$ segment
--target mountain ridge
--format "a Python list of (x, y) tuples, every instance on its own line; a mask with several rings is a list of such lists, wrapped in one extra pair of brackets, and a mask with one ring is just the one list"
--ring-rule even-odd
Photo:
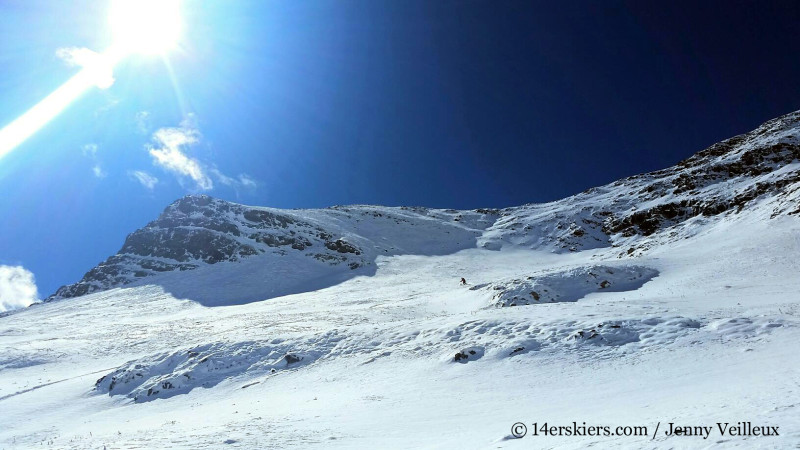
[(61, 287), (45, 301), (68, 298), (132, 284), (157, 282), (164, 273), (188, 271), (256, 259), (275, 267), (296, 265), (312, 272), (316, 276), (370, 274), (377, 257), (404, 254), (445, 254), (476, 247), (493, 250), (511, 247), (545, 250), (558, 253), (607, 248), (620, 258), (635, 257), (666, 242), (689, 238), (722, 216), (742, 214), (743, 210), (769, 218), (800, 213), (800, 110), (765, 122), (753, 131), (723, 140), (668, 168), (627, 177), (557, 201), (499, 209), (454, 210), (417, 207), (387, 207), (367, 205), (338, 206), (322, 209), (285, 210), (241, 205), (203, 195), (188, 195), (170, 204), (157, 219), (128, 235), (120, 251), (86, 273), (80, 281)]

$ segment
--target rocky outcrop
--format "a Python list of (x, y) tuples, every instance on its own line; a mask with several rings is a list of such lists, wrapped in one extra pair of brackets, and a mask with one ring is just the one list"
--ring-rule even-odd
[[(74, 297), (139, 282), (149, 282), (154, 277), (166, 272), (187, 271), (222, 263), (233, 263), (256, 257), (267, 258), (263, 261), (270, 264), (284, 260), (287, 265), (297, 264), (297, 257), (316, 262), (331, 269), (310, 273), (309, 277), (322, 276), (338, 271), (351, 271), (373, 265), (376, 256), (406, 253), (436, 254), (447, 253), (474, 246), (476, 237), (483, 231), (470, 227), (491, 224), (495, 217), (492, 212), (467, 212), (463, 223), (453, 219), (457, 214), (423, 208), (387, 208), (368, 206), (336, 207), (323, 210), (282, 210), (244, 206), (203, 195), (192, 195), (180, 199), (167, 207), (157, 219), (129, 235), (118, 253), (87, 272), (79, 282), (59, 288), (48, 300)], [(387, 240), (384, 232), (394, 233), (397, 239)]]
[(631, 265), (614, 266), (594, 265), (532, 275), (522, 279), (514, 279), (473, 286), (470, 290), (481, 290), (491, 293), (493, 305), (497, 307), (510, 307), (561, 302), (575, 302), (590, 294), (604, 291), (618, 292), (635, 291), (659, 274), (657, 270), (647, 267)]
[(608, 246), (626, 248), (619, 256), (638, 254), (666, 240), (684, 238), (692, 234), (684, 225), (696, 219), (708, 221), (754, 209), (766, 210), (769, 217), (800, 213), (800, 111), (767, 122), (751, 132), (717, 143), (670, 168), (625, 178), (605, 186), (590, 189), (574, 196), (555, 202), (504, 210), (504, 216), (484, 235), (486, 240), (560, 252), (577, 251)]
[(120, 251), (89, 271), (79, 282), (60, 288), (50, 299), (73, 297), (148, 279), (164, 272), (185, 271), (221, 263), (230, 263), (256, 257), (278, 258), (301, 255), (317, 263), (347, 271), (371, 266), (379, 255), (412, 254), (444, 254), (475, 246), (494, 251), (508, 245), (559, 253), (610, 248), (621, 258), (634, 257), (663, 243), (690, 237), (702, 226), (747, 212), (772, 217), (800, 214), (800, 111), (767, 122), (751, 132), (722, 141), (667, 169), (633, 176), (555, 202), (502, 209), (442, 210), (417, 207), (337, 206), (322, 210), (284, 210), (243, 206), (202, 195), (184, 197), (166, 208), (159, 218), (129, 235)]
[(355, 267), (363, 265), (364, 261), (340, 257), (340, 253), (350, 253), (354, 257), (362, 254), (355, 246), (340, 239), (334, 239), (330, 233), (319, 226), (292, 216), (231, 203), (203, 195), (184, 197), (166, 208), (159, 218), (128, 236), (119, 252), (89, 271), (78, 283), (62, 287), (49, 299), (74, 297), (116, 286), (122, 286), (162, 272), (192, 270), (204, 265), (238, 261), (242, 259), (271, 252), (303, 251), (317, 249), (310, 256), (332, 265), (348, 263)]

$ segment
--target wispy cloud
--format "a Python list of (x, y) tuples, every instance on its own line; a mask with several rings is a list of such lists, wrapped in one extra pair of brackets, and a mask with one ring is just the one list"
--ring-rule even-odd
[(107, 98), (106, 102), (104, 105), (97, 108), (94, 113), (94, 117), (100, 117), (104, 115), (113, 109), (121, 103), (120, 99), (112, 98)]
[(243, 186), (247, 188), (254, 189), (258, 186), (257, 185), (256, 181), (252, 179), (252, 178), (245, 174), (240, 174), (238, 177), (239, 183)]
[[(146, 146), (152, 158), (155, 165), (175, 174), (183, 185), (183, 179), (191, 179), (194, 183), (196, 189), (205, 191), (213, 189), (216, 182), (222, 185), (232, 187), (238, 193), (240, 189), (255, 189), (258, 185), (253, 178), (246, 174), (241, 174), (235, 177), (229, 176), (220, 171), (215, 165), (207, 163), (187, 155), (188, 149), (200, 143), (203, 138), (198, 128), (195, 115), (189, 114), (178, 127), (170, 127), (160, 128), (152, 134), (152, 143)], [(141, 112), (141, 119), (149, 121), (149, 113)]]
[(235, 179), (227, 176), (215, 168), (210, 169), (210, 173), (216, 177), (219, 182), (227, 186), (231, 186), (237, 183)]
[(0, 312), (26, 307), (38, 301), (38, 291), (33, 273), (20, 266), (12, 266), (0, 265)]
[(213, 168), (208, 171), (222, 184), (234, 188), (238, 192), (240, 188), (251, 189), (255, 189), (257, 185), (256, 181), (246, 174), (241, 174), (236, 177), (231, 177), (224, 174), (216, 168)]
[(189, 116), (178, 128), (161, 128), (153, 134), (154, 145), (149, 146), (149, 152), (155, 164), (182, 177), (187, 177), (193, 180), (199, 190), (211, 190), (214, 186), (203, 165), (196, 159), (187, 156), (184, 152), (186, 148), (198, 143), (201, 136), (194, 122), (193, 116)]
[(159, 180), (154, 176), (144, 171), (129, 171), (128, 174), (136, 180), (146, 188), (152, 191)]
[(106, 57), (87, 48), (70, 47), (60, 48), (56, 51), (56, 56), (64, 61), (71, 66), (80, 67), (87, 70), (91, 73), (91, 79), (98, 88), (102, 89), (106, 89), (110, 87), (114, 84), (115, 80), (113, 76), (113, 63)]
[(98, 160), (97, 155), (99, 147), (96, 143), (90, 143), (86, 144), (81, 148), (83, 155), (91, 159), (94, 163), (92, 170), (95, 177), (100, 178), (104, 178), (108, 175), (103, 168)]
[(148, 134), (152, 128), (151, 121), (151, 113), (148, 111), (140, 111), (135, 114), (135, 121), (137, 129), (141, 134)]
[(89, 144), (85, 144), (82, 148), (83, 155), (86, 156), (94, 158), (96, 155), (99, 148), (97, 144), (91, 143)]
[(107, 174), (98, 163), (91, 169), (93, 170), (93, 174), (98, 178), (104, 178), (108, 175)]

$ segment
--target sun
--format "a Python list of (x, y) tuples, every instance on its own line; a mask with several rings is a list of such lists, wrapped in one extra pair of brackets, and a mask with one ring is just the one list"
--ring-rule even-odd
[(108, 88), (113, 82), (113, 67), (131, 54), (166, 55), (169, 51), (177, 48), (182, 35), (181, 0), (111, 0), (109, 15), (109, 24), (113, 37), (113, 42), (107, 50), (100, 54), (84, 49), (78, 65), (83, 66), (81, 70), (61, 86), (12, 122), (0, 129), (0, 160), (62, 112), (72, 103), (92, 87)]
[(164, 54), (177, 47), (182, 31), (181, 6), (179, 0), (112, 0), (109, 17), (110, 26), (113, 37), (113, 46), (123, 53), (135, 53), (151, 55), (158, 54)]

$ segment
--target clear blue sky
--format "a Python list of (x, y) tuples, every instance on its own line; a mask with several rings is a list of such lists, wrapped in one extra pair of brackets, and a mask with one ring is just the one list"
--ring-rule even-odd
[[(359, 203), (463, 208), (500, 207), (553, 200), (632, 174), (666, 167), (721, 139), (747, 131), (766, 120), (800, 108), (800, 14), (797, 2), (437, 1), (417, 0), (243, 1), (185, 0), (181, 47), (168, 54), (169, 65), (159, 57), (134, 55), (114, 67), (114, 84), (106, 89), (92, 88), (0, 162), (0, 265), (21, 265), (34, 272), (42, 297), (71, 282), (121, 247), (126, 235), (156, 217), (166, 205), (182, 195), (199, 192), (242, 203), (289, 209)], [(76, 73), (58, 49), (85, 48), (102, 53), (110, 44), (106, 3), (97, 1), (6, 0), (0, 4), (0, 127), (4, 127)], [(181, 157), (181, 169), (159, 160), (154, 152)]]

